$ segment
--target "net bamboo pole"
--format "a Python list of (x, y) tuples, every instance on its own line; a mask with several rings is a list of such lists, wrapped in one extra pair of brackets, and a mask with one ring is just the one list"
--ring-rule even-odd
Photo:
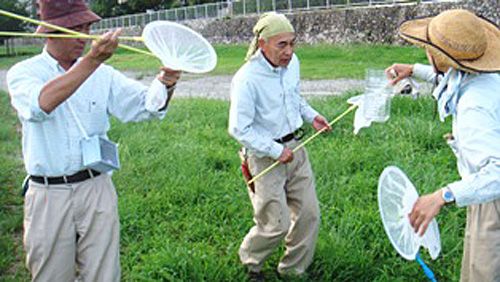
[[(277, 161), (262, 171), (254, 177), (248, 182), (248, 186), (249, 185), (253, 183), (258, 179), (267, 173), (280, 164), (280, 163), (281, 162)], [(293, 149), (293, 153), (297, 152), (297, 151), (303, 147), (315, 138), (320, 134), (326, 130), (326, 127), (323, 127), (322, 129), (318, 131), (303, 142)], [(344, 112), (331, 121), (329, 124), (331, 126), (336, 123), (345, 116), (352, 111), (357, 107), (357, 105), (353, 105), (350, 107)]]
[[(16, 32), (4, 31), (0, 31), (0, 36), (26, 37), (33, 38), (57, 38), (80, 39), (92, 39), (97, 40), (101, 38), (101, 36), (97, 35), (90, 35), (86, 36), (70, 34), (63, 34), (41, 33), (34, 33)], [(140, 42), (144, 42), (144, 39), (142, 37), (126, 36), (121, 36), (117, 38), (121, 39), (119, 40), (124, 40)]]
[[(13, 13), (0, 9), (0, 15), (20, 20), (38, 25), (69, 34), (82, 36), (82, 38), (86, 38), (93, 39), (92, 36), (87, 34), (78, 32), (67, 28), (62, 27), (45, 22), (37, 20), (27, 17)], [(143, 50), (130, 46), (123, 44), (118, 44), (119, 47), (135, 52), (143, 54), (150, 56), (157, 57), (150, 52)]]

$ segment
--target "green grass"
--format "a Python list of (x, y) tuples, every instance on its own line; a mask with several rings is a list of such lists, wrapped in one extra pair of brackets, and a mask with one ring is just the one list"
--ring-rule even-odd
[[(329, 45), (325, 44), (315, 45), (299, 45), (296, 47), (296, 52), (301, 61), (301, 76), (305, 79), (314, 79), (363, 78), (367, 68), (378, 68), (382, 69), (394, 63), (396, 58), (402, 63), (426, 62), (426, 57), (424, 52), (419, 48), (408, 46), (370, 45), (365, 44), (337, 45)], [(218, 56), (218, 62), (217, 66), (209, 75), (233, 75), (243, 63), (247, 51), (248, 45), (215, 45), (215, 49)], [(110, 64), (122, 70), (134, 70), (146, 72), (155, 72), (160, 65), (158, 60), (152, 59), (145, 55), (137, 55), (125, 50), (119, 50), (109, 61)]]
[[(329, 45), (325, 44), (315, 45), (304, 45), (298, 44), (296, 51), (301, 61), (301, 74), (303, 79), (314, 79), (363, 78), (367, 68), (378, 68), (382, 69), (397, 61), (403, 63), (426, 62), (425, 52), (415, 47), (407, 46), (372, 45), (363, 44), (339, 45)], [(146, 55), (138, 54), (119, 48), (108, 63), (121, 70), (131, 70), (151, 74), (156, 73), (160, 65), (159, 60)], [(244, 62), (248, 45), (214, 45), (218, 56), (218, 65), (209, 75), (233, 75)], [(0, 68), (5, 68), (27, 57), (21, 57), (0, 59)], [(32, 48), (24, 51), (35, 54), (38, 49)]]
[[(123, 281), (244, 281), (244, 268), (240, 265), (237, 255), (239, 244), (252, 224), (252, 209), (239, 169), (238, 144), (227, 135), (228, 102), (202, 99), (174, 99), (165, 120), (131, 124), (123, 124), (113, 121), (110, 137), (120, 143), (122, 169), (112, 176), (118, 191), (121, 223), (121, 260)], [(341, 120), (330, 134), (319, 137), (307, 146), (316, 178), (322, 216), (321, 228), (314, 261), (308, 272), (312, 281), (427, 281), (416, 262), (409, 262), (398, 256), (386, 236), (379, 216), (376, 192), (378, 176), (387, 165), (397, 165), (405, 171), (421, 193), (431, 192), (444, 184), (458, 179), (454, 158), (441, 136), (451, 129), (449, 123), (442, 124), (433, 118), (433, 102), (429, 97), (413, 101), (407, 98), (393, 99), (391, 120), (384, 124), (376, 124), (355, 136), (352, 132), (352, 113)], [(2, 161), (0, 167), (2, 181), (0, 213), (0, 252), (4, 254), (0, 260), (0, 280), (18, 281), (26, 278), (21, 249), (21, 234), (22, 200), (18, 195), (23, 172), (20, 157), (19, 135), (15, 130), (17, 122), (10, 109), (6, 95), (2, 93), (0, 103)], [(424, 258), (440, 280), (455, 281), (459, 278), (465, 211), (451, 206), (438, 215), (444, 251), (436, 261), (431, 261), (425, 251)], [(347, 109), (346, 96), (311, 100), (312, 105), (330, 119)], [(281, 246), (269, 259), (264, 269), (269, 281), (277, 281), (274, 271), (283, 249)]]
[(5, 92), (0, 91), (0, 134), (0, 254), (0, 281), (7, 280), (18, 281), (22, 280), (26, 281), (28, 277), (23, 265), (24, 257), (22, 242), (22, 236), (23, 200), (21, 196), (21, 183), (25, 175), (24, 168), (22, 164), (21, 154), (20, 135), (18, 131), (19, 124), (16, 115), (10, 106), (9, 97)]
[(42, 48), (42, 46), (28, 46), (18, 47), (16, 48), (17, 56), (8, 55), (4, 46), (0, 46), (0, 69), (7, 69), (12, 66), (16, 63), (31, 57), (41, 52)]

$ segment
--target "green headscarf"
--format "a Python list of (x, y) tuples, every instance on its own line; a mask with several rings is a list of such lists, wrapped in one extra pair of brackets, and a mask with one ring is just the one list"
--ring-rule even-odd
[(291, 32), (295, 32), (293, 27), (288, 19), (284, 15), (273, 12), (269, 12), (261, 15), (253, 30), (254, 37), (249, 47), (245, 60), (248, 61), (253, 54), (257, 51), (258, 47), (258, 40), (262, 38), (266, 40), (275, 35), (282, 33)]

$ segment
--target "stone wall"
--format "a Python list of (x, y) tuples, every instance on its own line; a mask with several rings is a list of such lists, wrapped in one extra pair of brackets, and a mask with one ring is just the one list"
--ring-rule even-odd
[[(408, 19), (435, 15), (446, 9), (461, 8), (471, 10), (495, 23), (500, 26), (500, 13), (499, 0), (465, 0), (456, 2), (426, 3), (412, 3), (393, 5), (321, 10), (296, 12), (287, 15), (296, 29), (299, 42), (304, 43), (372, 43), (399, 44), (403, 42), (397, 35), (397, 29), (400, 23)], [(212, 43), (240, 43), (245, 44), (249, 43), (252, 37), (252, 29), (258, 18), (257, 16), (249, 16), (221, 19), (210, 19), (192, 20), (181, 22), (199, 32)], [(140, 35), (142, 27), (138, 26), (124, 30), (124, 35)]]
[[(444, 10), (455, 8), (462, 8), (474, 11), (478, 15), (485, 17), (499, 25), (500, 21), (499, 0), (484, 0), (474, 1), (470, 0), (460, 2), (407, 4), (340, 9), (309, 11), (299, 12), (287, 15), (296, 29), (299, 41), (306, 43), (359, 43), (363, 42), (392, 44), (402, 42), (397, 35), (397, 29), (400, 23), (408, 19), (435, 15)], [(251, 29), (259, 17), (254, 17), (241, 17), (229, 19), (205, 20), (194, 20), (183, 23), (203, 34), (211, 43), (248, 43), (252, 37)]]

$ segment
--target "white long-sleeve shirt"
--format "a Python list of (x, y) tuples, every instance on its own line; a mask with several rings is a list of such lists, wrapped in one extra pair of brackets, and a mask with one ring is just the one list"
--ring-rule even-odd
[(69, 175), (84, 169), (80, 144), (83, 134), (79, 129), (75, 118), (68, 109), (70, 103), (88, 136), (97, 135), (106, 138), (110, 127), (109, 116), (113, 115), (123, 122), (138, 121), (153, 118), (161, 118), (165, 116), (166, 110), (159, 111), (165, 104), (167, 93), (165, 86), (155, 79), (149, 89), (137, 81), (128, 78), (108, 65), (101, 65), (67, 100), (62, 103), (49, 114), (45, 113), (40, 107), (39, 100), (40, 93), (45, 84), (57, 77), (62, 75), (66, 72), (53, 57), (45, 49), (42, 53), (15, 65), (7, 72), (7, 81), (12, 105), (16, 109), (22, 125), (22, 143), (24, 163), (28, 174), (43, 176), (56, 176)]
[[(448, 185), (453, 193), (458, 206), (464, 206), (489, 202), (500, 198), (500, 74), (479, 74), (470, 76), (461, 84), (460, 95), (456, 112), (453, 116), (453, 131), (454, 140), (449, 143), (457, 158), (457, 166), (462, 179)], [(431, 81), (435, 77), (432, 67), (416, 64), (412, 75)]]
[(228, 131), (232, 136), (248, 149), (250, 154), (254, 154), (258, 157), (267, 156), (277, 160), (282, 153), (283, 145), (273, 141), (297, 130), (302, 126), (304, 120), (311, 123), (318, 114), (305, 100), (300, 94), (300, 63), (295, 54), (287, 67), (274, 67), (269, 63), (259, 49), (254, 56), (240, 68), (233, 78), (231, 86), (231, 101)]

